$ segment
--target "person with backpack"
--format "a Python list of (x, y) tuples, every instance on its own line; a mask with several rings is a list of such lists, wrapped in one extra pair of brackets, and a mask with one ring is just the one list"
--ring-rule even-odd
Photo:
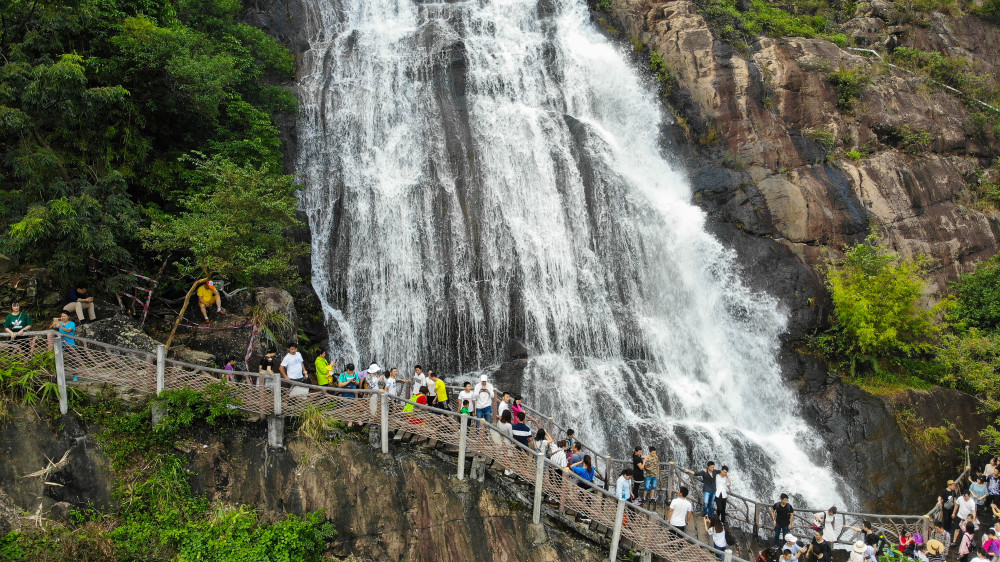
[(950, 533), (954, 528), (953, 519), (955, 504), (958, 494), (957, 490), (958, 486), (954, 480), (949, 480), (944, 491), (940, 493), (937, 502), (940, 512), (941, 521), (945, 530)]
[(774, 525), (774, 539), (773, 546), (776, 550), (780, 546), (781, 540), (786, 534), (790, 533), (790, 528), (794, 520), (794, 509), (789, 502), (788, 494), (782, 493), (778, 502), (773, 505), (771, 509), (772, 520)]
[(962, 534), (958, 552), (960, 558), (960, 562), (967, 562), (974, 548), (974, 541), (975, 535), (978, 531), (978, 527), (974, 520), (976, 514), (969, 514), (966, 519), (960, 523), (960, 530)]
[(728, 548), (725, 527), (717, 516), (714, 515), (709, 517), (703, 517), (703, 522), (706, 533), (710, 539), (710, 542), (720, 553), (716, 555), (717, 560), (721, 561), (723, 557), (722, 553)]
[(814, 530), (819, 530), (823, 533), (825, 540), (832, 543), (836, 541), (842, 528), (838, 529), (836, 522), (837, 506), (832, 506), (825, 512), (819, 512), (814, 514), (815, 523), (813, 525)]

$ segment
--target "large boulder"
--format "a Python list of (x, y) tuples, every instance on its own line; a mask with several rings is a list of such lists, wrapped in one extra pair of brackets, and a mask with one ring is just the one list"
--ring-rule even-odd
[(152, 338), (144, 332), (139, 322), (130, 316), (122, 314), (117, 315), (80, 326), (77, 331), (78, 335), (114, 345), (152, 353), (156, 353), (156, 348), (161, 342)]

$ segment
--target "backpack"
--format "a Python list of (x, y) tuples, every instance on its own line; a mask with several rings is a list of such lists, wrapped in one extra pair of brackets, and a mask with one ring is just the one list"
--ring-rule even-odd
[(949, 496), (948, 500), (943, 503), (943, 509), (949, 510), (953, 508), (955, 504), (955, 499), (954, 494), (953, 494)]

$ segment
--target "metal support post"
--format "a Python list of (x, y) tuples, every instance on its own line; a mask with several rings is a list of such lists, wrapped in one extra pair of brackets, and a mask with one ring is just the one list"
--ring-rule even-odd
[(280, 374), (274, 372), (273, 379), (274, 405), (273, 407), (275, 416), (282, 416), (282, 408), (281, 385), (281, 379)]
[(532, 517), (532, 521), (535, 525), (540, 523), (540, 514), (543, 492), (545, 457), (545, 453), (536, 453), (537, 463)]
[(612, 461), (612, 457), (609, 455), (605, 457), (605, 471), (604, 486), (604, 490), (608, 490), (610, 485), (610, 481), (613, 477)]
[(609, 559), (613, 562), (617, 560), (618, 549), (621, 537), (621, 532), (623, 523), (626, 500), (619, 498), (615, 517), (615, 521), (611, 544)]
[(462, 481), (465, 477), (465, 472), (467, 441), (469, 418), (467, 414), (462, 414), (458, 447), (458, 457), (457, 478)]
[(165, 387), (165, 369), (166, 349), (164, 344), (158, 344), (156, 350), (156, 393), (158, 397), (161, 394)]
[(268, 419), (268, 445), (272, 448), (283, 448), (284, 420), (282, 409), (281, 384), (280, 375), (276, 372), (273, 376), (274, 406), (274, 413)]
[(53, 347), (55, 354), (55, 366), (58, 389), (59, 407), (62, 415), (68, 414), (68, 402), (66, 384), (66, 376), (64, 362), (64, 343), (61, 337), (54, 340)]
[(381, 415), (380, 418), (381, 442), (381, 450), (383, 454), (387, 454), (389, 441), (388, 431), (389, 427), (389, 403), (387, 394), (383, 391), (380, 396)]

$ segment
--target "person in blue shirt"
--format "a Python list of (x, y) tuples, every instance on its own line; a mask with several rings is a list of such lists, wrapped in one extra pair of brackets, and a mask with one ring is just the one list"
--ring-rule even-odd
[[(337, 383), (337, 388), (343, 388), (354, 389), (359, 388), (360, 382), (353, 363), (350, 363), (345, 366), (347, 370), (339, 375)], [(355, 398), (355, 393), (345, 393), (342, 395), (346, 398)]]
[(517, 422), (512, 427), (512, 435), (514, 439), (529, 449), (531, 448), (532, 432), (529, 426), (524, 423), (525, 415), (523, 411), (517, 413)]
[(51, 327), (58, 330), (63, 338), (64, 344), (75, 348), (75, 339), (66, 336), (71, 336), (75, 335), (76, 325), (70, 318), (68, 312), (62, 311), (58, 320), (54, 320)]
[(595, 472), (594, 469), (591, 456), (588, 454), (583, 456), (582, 460), (570, 466), (571, 470), (580, 478), (585, 481), (589, 482), (593, 481)]

